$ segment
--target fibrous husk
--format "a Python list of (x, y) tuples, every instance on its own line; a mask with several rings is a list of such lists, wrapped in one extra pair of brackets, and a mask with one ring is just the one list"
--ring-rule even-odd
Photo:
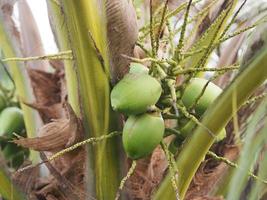
[(137, 165), (137, 166), (134, 173), (129, 179), (127, 182), (126, 187), (127, 199), (131, 200), (132, 199), (138, 199), (147, 200), (151, 199), (151, 196), (156, 187), (158, 186), (162, 179), (166, 170), (168, 165), (167, 162), (165, 155), (163, 151), (160, 147), (159, 147), (154, 150), (154, 151), (152, 155), (146, 158), (138, 160)]
[(135, 10), (131, 0), (107, 0), (106, 3), (107, 27), (107, 33), (109, 45), (109, 49), (110, 63), (112, 78), (113, 83), (114, 83), (121, 79), (126, 72), (127, 74), (130, 61), (121, 55), (133, 56), (134, 47), (138, 36), (137, 20)]

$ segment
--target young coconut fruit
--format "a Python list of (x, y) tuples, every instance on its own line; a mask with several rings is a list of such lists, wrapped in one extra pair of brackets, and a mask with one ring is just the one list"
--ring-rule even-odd
[(6, 107), (0, 114), (0, 136), (4, 135), (8, 137), (12, 137), (12, 133), (14, 132), (19, 134), (20, 133), (21, 133), (24, 127), (24, 122), (22, 110), (16, 107)]
[(133, 73), (137, 74), (141, 73), (142, 74), (147, 74), (149, 73), (149, 69), (145, 66), (139, 63), (132, 62), (130, 65), (130, 68), (129, 73)]
[[(203, 88), (207, 84), (208, 80), (200, 78), (193, 78), (187, 86), (182, 97), (182, 101), (187, 108), (189, 108), (194, 104), (198, 97), (201, 93)], [(206, 88), (205, 92), (204, 93), (199, 100), (198, 104), (195, 106), (195, 110), (197, 115), (200, 116), (204, 113), (210, 104), (219, 96), (222, 91), (222, 89), (213, 83), (211, 81)]]
[(111, 102), (112, 108), (116, 111), (118, 111), (128, 115), (134, 115), (144, 113), (148, 108), (150, 106), (154, 105), (158, 100), (161, 94), (162, 90), (160, 83), (154, 78), (147, 74), (139, 73), (127, 73), (124, 77), (113, 89), (111, 92)]
[[(181, 134), (184, 138), (186, 137), (193, 132), (195, 127), (196, 127), (196, 123), (191, 120), (189, 121), (183, 126), (182, 127), (179, 131), (181, 132)], [(216, 138), (216, 142), (218, 142), (222, 140), (226, 137), (226, 131), (224, 127), (217, 136)]]
[(145, 114), (134, 116), (133, 115), (128, 118), (124, 126), (123, 131), (122, 139), (124, 148), (126, 153), (127, 153), (128, 157), (135, 160), (146, 156), (150, 154), (156, 147), (160, 143), (163, 138), (164, 132), (164, 121), (160, 115), (161, 114), (155, 113), (150, 114), (146, 113)]

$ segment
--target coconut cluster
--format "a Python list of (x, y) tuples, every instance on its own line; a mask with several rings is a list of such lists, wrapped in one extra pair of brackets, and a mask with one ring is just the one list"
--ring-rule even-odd
[(113, 109), (124, 114), (128, 117), (124, 125), (122, 138), (123, 146), (128, 157), (135, 160), (149, 155), (163, 139), (164, 131), (164, 121), (159, 112), (147, 112), (151, 106), (155, 105), (161, 96), (162, 91), (161, 84), (154, 78), (148, 74), (148, 69), (143, 65), (136, 63), (131, 63), (130, 69), (129, 73), (124, 76), (124, 78), (117, 83), (111, 92), (111, 104)]
[[(122, 138), (123, 140), (123, 146), (128, 156), (133, 159), (138, 159), (149, 155), (163, 139), (165, 127), (164, 126), (164, 121), (159, 111), (149, 112), (150, 108), (156, 105), (161, 105), (161, 100), (159, 100), (163, 92), (162, 87), (160, 82), (149, 74), (148, 68), (138, 63), (131, 63), (130, 69), (129, 73), (125, 75), (123, 79), (115, 85), (111, 93), (111, 105), (114, 110), (122, 113), (128, 117), (124, 125)], [(179, 96), (182, 104), (184, 105), (189, 112), (193, 113), (196, 118), (201, 119), (208, 108), (222, 92), (222, 89), (213, 83), (203, 78), (192, 78), (185, 88), (181, 96), (177, 91), (177, 96)], [(177, 140), (183, 141), (186, 137), (192, 133), (197, 124), (192, 120), (185, 118), (177, 121), (178, 125), (176, 128), (180, 134), (169, 147), (173, 146), (174, 143), (179, 146), (179, 141), (177, 144)], [(226, 137), (226, 130), (223, 128), (216, 138), (217, 143)]]

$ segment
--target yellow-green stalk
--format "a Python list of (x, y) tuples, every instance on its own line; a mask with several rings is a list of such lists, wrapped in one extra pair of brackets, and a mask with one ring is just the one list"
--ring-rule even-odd
[[(106, 25), (104, 11), (104, 2), (95, 0), (81, 0), (77, 1), (60, 1), (60, 6), (61, 14), (64, 18), (63, 26), (66, 26), (65, 33), (63, 29), (61, 34), (66, 34), (70, 49), (73, 53), (73, 69), (77, 74), (78, 80), (79, 102), (83, 111), (81, 114), (85, 131), (86, 137), (97, 137), (109, 133), (110, 117), (110, 108), (109, 95), (110, 91), (109, 84), (109, 74), (107, 50)], [(115, 140), (111, 139), (98, 146), (88, 148), (86, 179), (87, 181), (86, 185), (89, 196), (94, 196), (98, 199), (114, 199), (120, 181), (119, 172), (119, 162), (116, 150), (118, 145)], [(77, 92), (75, 91), (75, 82), (69, 83), (67, 88), (75, 92), (73, 93), (69, 92), (69, 96), (75, 95), (72, 101), (77, 103)], [(99, 60), (99, 55), (95, 47), (95, 44), (104, 61), (104, 67)], [(73, 81), (70, 76), (67, 81)]]

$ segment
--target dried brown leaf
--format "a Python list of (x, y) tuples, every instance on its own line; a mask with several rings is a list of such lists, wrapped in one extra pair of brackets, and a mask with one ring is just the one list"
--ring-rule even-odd
[(36, 102), (40, 104), (46, 106), (61, 102), (59, 79), (59, 77), (55, 74), (49, 73), (39, 70), (34, 70), (30, 69), (32, 70), (28, 70), (29, 75), (31, 79), (34, 92), (36, 96)]
[(36, 102), (34, 103), (26, 103), (32, 107), (36, 108), (39, 112), (44, 122), (47, 123), (51, 121), (51, 119), (56, 119), (61, 117), (59, 116), (63, 116), (62, 112), (61, 99), (62, 92), (61, 88), (64, 83), (64, 76), (60, 76), (58, 71), (57, 70), (54, 74), (45, 72), (40, 70), (30, 69), (28, 71), (31, 81), (34, 93), (36, 98)]
[[(36, 178), (38, 177), (39, 173), (39, 168), (37, 167), (32, 169), (28, 169), (26, 170), (22, 173), (14, 173), (12, 177), (12, 180), (19, 186), (22, 191), (26, 193), (30, 198), (31, 194), (31, 193), (34, 188), (34, 186), (36, 182)], [(29, 165), (31, 165), (31, 162), (27, 161), (25, 161), (25, 163), (19, 168), (23, 168)], [(31, 197), (30, 199), (32, 199)]]
[[(82, 188), (80, 189), (76, 184), (74, 185), (59, 172), (51, 163), (47, 162), (46, 161), (46, 165), (52, 175), (57, 181), (57, 186), (60, 191), (60, 192), (64, 197), (66, 199), (70, 200), (75, 199), (79, 200), (80, 199), (84, 199), (84, 196), (82, 192), (81, 193)], [(41, 156), (42, 160), (47, 160), (47, 158), (45, 154), (41, 152)]]
[(39, 104), (35, 103), (27, 103), (25, 102), (23, 103), (37, 110), (40, 114), (41, 115), (44, 122), (45, 123), (47, 123), (51, 121), (51, 119), (57, 119), (62, 118), (64, 117), (64, 113), (62, 107), (63, 109), (62, 103), (59, 103), (48, 106), (43, 106)]
[(39, 132), (39, 137), (33, 138), (20, 138), (13, 141), (17, 144), (24, 147), (33, 149), (39, 151), (43, 151), (56, 152), (65, 148), (73, 144), (81, 139), (81, 134), (82, 136), (79, 120), (75, 115), (72, 109), (69, 104), (67, 104), (68, 118), (69, 119), (57, 119), (47, 124), (42, 127), (41, 128)]

